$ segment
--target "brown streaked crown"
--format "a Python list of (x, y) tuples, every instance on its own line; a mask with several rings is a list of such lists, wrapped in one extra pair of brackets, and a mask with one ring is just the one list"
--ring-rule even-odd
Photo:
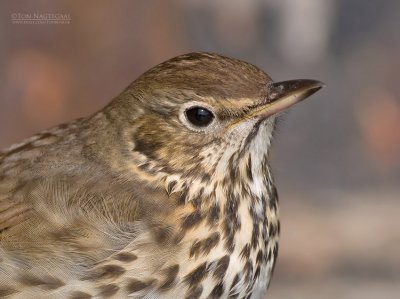
[[(271, 79), (268, 75), (252, 64), (236, 59), (226, 57), (215, 54), (205, 53), (191, 53), (176, 57), (161, 64), (151, 69), (142, 75), (133, 85), (138, 85), (142, 88), (149, 87), (154, 90), (158, 88), (167, 89), (191, 90), (200, 96), (207, 96), (216, 99), (229, 99), (252, 98), (258, 97), (263, 93), (263, 88)], [(151, 82), (150, 86), (147, 83)]]

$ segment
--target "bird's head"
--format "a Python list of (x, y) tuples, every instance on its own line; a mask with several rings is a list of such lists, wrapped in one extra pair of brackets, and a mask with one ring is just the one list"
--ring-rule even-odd
[[(222, 177), (234, 168), (249, 167), (251, 171), (265, 163), (273, 132), (277, 113), (304, 99), (322, 87), (322, 83), (312, 80), (297, 80), (274, 83), (269, 76), (254, 65), (238, 60), (208, 53), (192, 53), (171, 59), (149, 70), (136, 80), (118, 97), (108, 106), (108, 113), (122, 121), (121, 129), (125, 154), (134, 157), (137, 167), (148, 176), (163, 173), (185, 177), (206, 179)], [(244, 161), (242, 167), (239, 161)]]

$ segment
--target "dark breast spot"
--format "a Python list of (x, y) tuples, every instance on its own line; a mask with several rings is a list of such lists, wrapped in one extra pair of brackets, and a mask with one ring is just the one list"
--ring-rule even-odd
[(227, 201), (224, 208), (225, 215), (224, 220), (223, 228), (225, 243), (225, 249), (229, 252), (233, 252), (235, 243), (234, 238), (237, 231), (240, 227), (240, 221), (238, 213), (239, 203), (239, 198), (230, 191)]
[(229, 175), (231, 182), (230, 182), (231, 184), (237, 181), (240, 176), (238, 176), (238, 168), (236, 164), (236, 155), (232, 155), (229, 160), (228, 163)]
[(19, 278), (19, 282), (24, 285), (27, 286), (37, 286), (45, 284), (43, 280), (31, 275), (25, 274)]
[(191, 257), (195, 256), (196, 257), (200, 254), (202, 246), (202, 241), (200, 240), (195, 240), (192, 245), (190, 249), (189, 256)]
[(186, 216), (182, 219), (181, 227), (184, 231), (192, 228), (199, 224), (202, 221), (203, 217), (202, 213), (199, 211), (197, 210), (192, 213)]
[(170, 241), (172, 238), (174, 231), (173, 227), (165, 224), (159, 223), (155, 223), (155, 224), (151, 226), (151, 232), (153, 233), (154, 239), (155, 242), (161, 245), (162, 244)]
[(67, 298), (72, 299), (90, 299), (93, 297), (89, 294), (84, 292), (79, 291), (75, 291)]
[(220, 234), (217, 232), (213, 232), (210, 236), (203, 240), (196, 240), (192, 245), (190, 251), (190, 257), (194, 256), (197, 257), (201, 254), (204, 255), (208, 255), (212, 249), (216, 247), (218, 244), (220, 240)]
[(272, 256), (272, 249), (270, 248), (266, 251), (268, 252), (267, 256), (266, 260), (267, 258), (267, 261), (270, 261)]
[(212, 227), (216, 224), (218, 223), (220, 215), (220, 208), (217, 204), (213, 206), (212, 206), (209, 212), (208, 217), (208, 224)]
[(215, 232), (212, 234), (207, 238), (203, 240), (202, 245), (202, 253), (205, 255), (209, 254), (209, 253), (211, 250), (212, 249), (218, 245), (220, 238), (220, 234), (217, 232)]
[(210, 294), (208, 298), (211, 299), (217, 299), (221, 297), (223, 295), (224, 291), (224, 286), (223, 282), (220, 282), (214, 287)]
[(263, 261), (264, 255), (263, 251), (260, 249), (257, 254), (256, 261), (257, 265), (261, 265)]
[(237, 285), (241, 278), (241, 277), (240, 273), (237, 273), (234, 278), (230, 287), (230, 292), (234, 291), (233, 290)]
[(143, 171), (147, 171), (153, 174), (153, 172), (151, 168), (151, 164), (147, 162), (144, 163), (139, 165), (138, 164), (139, 169)]
[(167, 193), (170, 194), (171, 194), (173, 190), (177, 183), (176, 181), (172, 181), (168, 183), (167, 188)]
[(108, 297), (112, 296), (118, 292), (119, 288), (117, 285), (113, 284), (109, 284), (107, 285), (102, 285), (98, 287), (99, 292), (98, 295), (99, 296), (104, 297)]
[(271, 222), (269, 226), (269, 238), (273, 238), (273, 237), (277, 236), (278, 232), (278, 224), (276, 223)]
[(274, 272), (275, 268), (278, 255), (278, 251), (279, 245), (278, 242), (275, 246), (273, 254), (274, 254), (274, 259), (272, 268), (271, 272), (271, 276)]
[(186, 295), (185, 299), (196, 299), (200, 298), (201, 295), (203, 291), (203, 289), (201, 285), (198, 286), (194, 288), (190, 288)]
[(261, 268), (259, 267), (261, 266), (257, 266), (254, 276), (254, 282), (257, 280), (260, 275)]
[(176, 203), (180, 206), (185, 205), (186, 203), (186, 201), (188, 197), (188, 190), (187, 186), (184, 186), (183, 185), (182, 190), (176, 198)]
[(251, 245), (252, 249), (256, 249), (258, 245), (260, 234), (260, 229), (259, 224), (258, 222), (254, 222), (253, 225), (252, 237), (251, 241)]
[(135, 279), (130, 279), (126, 287), (126, 289), (128, 293), (129, 294), (133, 293), (138, 292), (147, 288), (152, 285), (157, 281), (155, 280), (148, 280), (144, 281)]
[(205, 262), (203, 263), (188, 274), (185, 276), (184, 280), (190, 287), (200, 284), (201, 282), (204, 278), (207, 271), (207, 263)]
[(60, 279), (48, 276), (49, 277), (39, 278), (38, 277), (31, 275), (28, 274), (21, 276), (19, 280), (21, 284), (28, 286), (34, 287), (35, 286), (40, 286), (45, 289), (52, 290), (59, 288), (65, 285)]
[(84, 280), (96, 281), (100, 279), (107, 279), (116, 278), (122, 275), (126, 270), (120, 266), (116, 265), (106, 265), (99, 268), (100, 269), (95, 269), (90, 272), (81, 279)]
[(278, 247), (279, 247), (278, 243), (277, 243), (274, 248), (273, 251), (274, 260), (276, 261), (278, 254)]
[(127, 252), (122, 252), (114, 256), (114, 259), (119, 261), (124, 262), (126, 263), (131, 262), (137, 259), (137, 256), (135, 254)]
[(271, 186), (273, 187), (270, 189), (269, 208), (273, 211), (275, 212), (277, 211), (278, 203), (278, 195), (277, 190), (275, 186)]
[(240, 255), (241, 259), (247, 261), (249, 259), (250, 255), (250, 244), (246, 244), (241, 251)]
[(239, 204), (240, 202), (238, 196), (236, 195), (231, 191), (229, 195), (224, 209), (225, 215), (224, 230), (227, 235), (230, 235), (231, 233), (233, 236), (240, 227), (240, 221), (238, 213)]
[(231, 235), (226, 235), (225, 237), (225, 241), (224, 248), (230, 253), (232, 253), (233, 252), (235, 248), (234, 235), (230, 234)]
[(245, 279), (248, 281), (250, 281), (250, 280), (253, 276), (253, 266), (251, 262), (249, 261), (247, 262), (246, 262), (245, 266), (243, 270), (243, 271), (245, 275)]
[(10, 287), (4, 286), (0, 286), (0, 296), (1, 298), (5, 298), (7, 296), (17, 293), (18, 291)]
[(229, 265), (230, 259), (229, 255), (226, 255), (220, 259), (217, 263), (216, 269), (215, 270), (213, 274), (214, 278), (216, 278), (218, 282), (219, 281), (223, 281), (226, 271)]
[(250, 182), (254, 181), (253, 180), (252, 167), (251, 156), (249, 156), (246, 167), (246, 170), (247, 176)]
[(179, 265), (173, 265), (163, 270), (163, 273), (165, 277), (163, 281), (161, 283), (160, 289), (161, 291), (165, 291), (169, 289), (173, 286), (176, 281), (176, 278), (179, 272)]
[(245, 299), (251, 299), (252, 293), (253, 292), (249, 292), (246, 297)]

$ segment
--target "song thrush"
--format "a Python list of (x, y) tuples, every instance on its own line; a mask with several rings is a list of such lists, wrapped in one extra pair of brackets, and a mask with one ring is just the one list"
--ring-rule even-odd
[(297, 80), (274, 83), (268, 75), (253, 65), (234, 59), (207, 53), (192, 53), (171, 59), (144, 73), (106, 107), (94, 115), (42, 132), (0, 153), (0, 297), (5, 298), (228, 298), (260, 298), (267, 288), (277, 256), (279, 230), (278, 199), (268, 160), (269, 151), (277, 113), (312, 94), (323, 86), (319, 81)]

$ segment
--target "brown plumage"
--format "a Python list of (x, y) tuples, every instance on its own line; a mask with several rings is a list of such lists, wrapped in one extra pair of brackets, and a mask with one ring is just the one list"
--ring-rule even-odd
[(273, 83), (269, 76), (251, 64), (209, 53), (193, 53), (174, 58), (151, 69), (135, 81), (120, 95), (98, 113), (38, 134), (0, 153), (0, 298), (259, 298), (267, 288), (277, 255), (279, 230), (277, 194), (268, 162), (268, 155), (277, 113), (318, 90), (322, 85), (318, 81), (302, 80)]

